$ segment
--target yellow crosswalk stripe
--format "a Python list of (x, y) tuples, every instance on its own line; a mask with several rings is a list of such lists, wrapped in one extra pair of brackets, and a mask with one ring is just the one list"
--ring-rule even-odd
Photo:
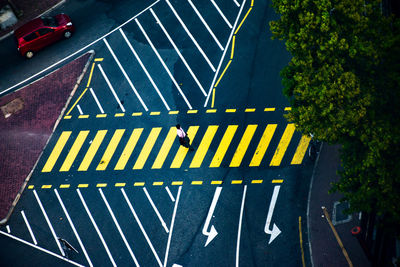
[(248, 125), (237, 148), (230, 164), (230, 167), (239, 167), (246, 152), (248, 147), (257, 127), (257, 125)]
[(143, 130), (143, 128), (138, 128), (133, 130), (131, 135), (119, 159), (114, 169), (115, 170), (123, 170), (125, 167), (137, 143), (140, 137)]
[(291, 163), (292, 164), (301, 164), (303, 159), (306, 152), (311, 139), (309, 136), (305, 135), (303, 135), (296, 150), (292, 160)]
[(167, 157), (170, 150), (172, 146), (174, 141), (177, 137), (177, 131), (176, 127), (171, 127), (166, 138), (163, 143), (161, 148), (152, 166), (152, 169), (158, 169), (162, 168), (164, 162)]
[(142, 169), (145, 164), (148, 157), (155, 143), (162, 128), (161, 127), (157, 127), (152, 129), (142, 149), (134, 166), (133, 169)]
[(55, 164), (62, 151), (72, 132), (70, 131), (64, 131), (60, 136), (50, 155), (45, 164), (42, 170), (42, 172), (51, 172), (51, 171)]
[[(176, 155), (175, 156), (170, 168), (180, 168), (184, 159), (185, 159), (186, 155), (188, 151), (188, 148), (181, 146), (180, 146)], [(192, 144), (193, 140), (194, 139), (199, 127), (200, 126), (192, 126), (188, 129), (187, 133), (190, 139), (190, 144)]]
[(198, 148), (197, 147), (196, 152), (192, 161), (190, 165), (190, 168), (198, 168), (200, 167), (207, 152), (216, 132), (218, 128), (218, 126), (216, 125), (212, 125), (207, 128), (207, 129)]
[(114, 133), (114, 134), (105, 151), (101, 160), (96, 169), (97, 170), (105, 170), (107, 167), (119, 143), (125, 131), (125, 129), (117, 129)]
[(270, 163), (270, 166), (279, 166), (288, 147), (295, 130), (295, 125), (293, 124), (288, 124), (285, 130), (276, 150), (272, 159)]
[(272, 138), (277, 126), (277, 124), (268, 124), (263, 134), (255, 152), (249, 166), (253, 167), (258, 166), (260, 165), (263, 158)]
[(94, 157), (104, 138), (107, 132), (107, 130), (99, 130), (96, 135), (85, 156), (80, 165), (78, 169), (78, 171), (87, 171)]
[(80, 131), (65, 160), (63, 164), (60, 169), (60, 172), (64, 172), (69, 171), (73, 163), (89, 133), (89, 131)]
[(219, 145), (215, 154), (209, 167), (212, 168), (219, 167), (223, 159), (236, 131), (238, 127), (238, 125), (229, 125), (226, 131), (225, 132), (223, 137)]

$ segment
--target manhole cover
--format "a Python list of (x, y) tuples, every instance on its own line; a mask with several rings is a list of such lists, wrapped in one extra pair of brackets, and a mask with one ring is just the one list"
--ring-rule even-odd
[(22, 99), (21, 98), (17, 98), (13, 100), (5, 105), (1, 106), (1, 109), (5, 117), (6, 118), (10, 117), (13, 113), (14, 114), (23, 109), (24, 105), (24, 103)]

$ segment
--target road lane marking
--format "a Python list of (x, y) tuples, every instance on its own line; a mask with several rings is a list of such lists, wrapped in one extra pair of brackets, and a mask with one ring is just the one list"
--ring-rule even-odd
[(237, 5), (235, 6), (240, 7), (240, 4), (236, 1), (238, 0), (233, 0), (233, 2)]
[(214, 184), (221, 185), (222, 183), (222, 181), (211, 181), (211, 184), (214, 185)]
[(10, 234), (11, 233), (10, 226), (8, 225), (6, 225), (7, 233)]
[(134, 186), (143, 186), (146, 184), (143, 182), (136, 182), (135, 181)]
[(252, 182), (250, 183), (255, 184), (259, 184), (263, 183), (263, 180), (252, 180)]
[(98, 187), (107, 187), (107, 183), (99, 183), (95, 186)]
[(114, 169), (115, 170), (123, 170), (125, 167), (137, 143), (140, 137), (143, 130), (143, 128), (138, 128), (133, 130), (131, 135), (119, 159)]
[(224, 49), (223, 47), (211, 29), (207, 23), (204, 19), (201, 14), (191, 0), (188, 0), (189, 3), (199, 18), (210, 34), (219, 47), (222, 52)]
[[(177, 153), (174, 158), (172, 163), (171, 164), (170, 168), (180, 168), (186, 156), (186, 155), (189, 150), (190, 149), (183, 146), (180, 146)], [(190, 139), (190, 145), (191, 145), (199, 128), (199, 126), (190, 126), (187, 132), (187, 134)]]
[(76, 189), (76, 190), (83, 205), (98, 235), (104, 247), (111, 262), (114, 267), (116, 267), (117, 266), (113, 258), (105, 241), (96, 223), (91, 214), (81, 193), (79, 189)]
[(271, 183), (283, 183), (283, 179), (275, 179), (271, 181), (273, 182)]
[(95, 58), (94, 60), (95, 62), (99, 62), (103, 61), (103, 58)]
[(264, 112), (274, 111), (277, 109), (273, 108), (266, 108), (265, 107)]
[[(27, 227), (33, 241), (35, 245), (37, 245), (37, 241), (33, 232), (28, 221), (28, 219), (27, 219), (25, 214), (23, 210), (21, 210), (21, 213), (25, 223)], [(8, 225), (7, 224), (7, 230), (9, 234), (10, 232), (10, 230)]]
[(79, 114), (78, 119), (85, 119), (89, 118), (89, 115), (80, 115)]
[(167, 114), (174, 115), (179, 114), (179, 111), (169, 111), (169, 113)]
[(94, 90), (91, 88), (89, 88), (90, 91), (92, 96), (93, 96), (94, 99), (101, 113), (104, 114), (104, 111), (95, 93), (94, 94)]
[(83, 113), (83, 112), (79, 104), (75, 107), (77, 107), (78, 111), (80, 114), (81, 116)]
[(187, 62), (179, 50), (175, 43), (170, 36), (160, 20), (159, 19), (158, 17), (152, 9), (150, 9), (151, 12), (154, 18), (156, 19), (157, 23), (160, 27), (171, 44), (182, 61), (200, 89), (204, 96), (208, 96), (207, 95), (203, 87), (196, 76)]
[(170, 184), (173, 185), (183, 185), (183, 181), (174, 181)]
[(50, 155), (47, 160), (42, 170), (42, 172), (51, 172), (51, 171), (55, 164), (62, 151), (72, 132), (70, 131), (64, 131), (60, 136)]
[(244, 186), (244, 187), (242, 199), (240, 213), (238, 228), (238, 234), (236, 248), (236, 267), (239, 267), (239, 259), (240, 245), (241, 231), (243, 214), (245, 201), (247, 190), (247, 185)]
[(115, 130), (114, 134), (105, 151), (100, 162), (97, 167), (96, 170), (105, 170), (107, 167), (123, 135), (125, 131), (125, 129), (119, 129)]
[(35, 189), (34, 188), (33, 192), (38, 204), (49, 227), (55, 241), (60, 251), (62, 256), (65, 256), (65, 253), (61, 246), (59, 242), (56, 234), (49, 219), (45, 210), (41, 202)]
[(142, 112), (135, 112), (131, 114), (133, 115), (131, 116), (142, 116)]
[(296, 165), (301, 164), (303, 159), (306, 152), (311, 139), (310, 136), (306, 135), (303, 135), (300, 140), (299, 144), (296, 149), (295, 153), (291, 162), (291, 164)]
[(58, 192), (57, 189), (54, 189), (54, 191), (61, 206), (74, 233), (76, 238), (77, 238), (79, 244), (82, 249), (87, 260), (89, 264), (89, 266), (93, 266), (93, 265), (82, 242), (78, 233), (70, 217)]
[(270, 166), (279, 166), (288, 147), (294, 133), (295, 129), (295, 125), (293, 124), (288, 124), (285, 130), (276, 150), (272, 159), (270, 163)]
[(268, 243), (269, 245), (281, 232), (281, 231), (274, 222), (272, 230), (270, 228), (272, 218), (274, 210), (278, 196), (280, 189), (280, 185), (276, 185), (278, 186), (274, 186), (274, 190), (273, 193), (269, 207), (265, 225), (264, 230), (264, 232), (268, 235), (270, 235), (270, 239)]
[(99, 69), (109, 88), (117, 102), (122, 111), (125, 112), (125, 108), (123, 106), (119, 98), (110, 82), (103, 69), (99, 63), (98, 65), (97, 65)]
[(236, 109), (226, 109), (225, 112), (228, 113), (235, 113), (236, 111)]
[(62, 184), (61, 183), (60, 188), (70, 188), (70, 184)]
[(184, 99), (189, 109), (192, 109), (192, 107), (186, 97), (179, 85), (170, 71), (162, 58), (155, 47), (153, 43), (140, 23), (136, 18), (135, 21), (138, 26), (145, 37), (147, 41), (151, 47), (153, 51), (156, 55), (162, 65), (172, 81), (179, 92)]
[(79, 152), (89, 133), (89, 131), (80, 131), (77, 137), (76, 138), (74, 143), (69, 151), (69, 152), (64, 161), (59, 171), (62, 172), (64, 172), (69, 171), (75, 159)]
[(227, 151), (235, 133), (238, 127), (238, 125), (229, 125), (226, 131), (225, 132), (223, 137), (219, 145), (215, 154), (209, 167), (214, 168), (219, 167)]
[(167, 185), (165, 188), (172, 202), (175, 202), (175, 199), (172, 194), (169, 188), (168, 187)]
[(141, 169), (143, 168), (152, 149), (160, 133), (162, 128), (160, 127), (155, 127), (154, 129), (153, 127), (140, 153), (134, 165), (133, 169)]
[(87, 171), (91, 163), (107, 132), (107, 130), (99, 130), (96, 134), (96, 135), (88, 150), (83, 159), (78, 169), (78, 171)]
[(203, 181), (192, 181), (191, 184), (194, 185), (202, 185), (203, 183)]
[(249, 145), (255, 132), (257, 128), (257, 125), (251, 125), (251, 124), (246, 127), (245, 133), (244, 133), (240, 142), (236, 150), (229, 166), (232, 167), (239, 167), (241, 163)]
[(153, 246), (151, 241), (148, 236), (141, 222), (132, 205), (128, 197), (123, 188), (121, 188), (121, 191), (131, 211), (143, 234), (146, 240), (152, 251), (152, 252), (156, 259), (160, 267), (161, 265), (162, 267), (162, 263), (158, 255)]
[(262, 136), (254, 154), (249, 166), (253, 167), (258, 166), (260, 165), (263, 158), (272, 138), (277, 126), (277, 124), (268, 124)]
[(232, 179), (231, 184), (242, 184), (243, 180), (233, 180)]
[(199, 168), (201, 165), (215, 135), (219, 126), (215, 125), (211, 125), (210, 127), (209, 125), (205, 133), (200, 144), (196, 150), (196, 152), (190, 165), (189, 168)]
[(162, 186), (163, 184), (162, 180), (161, 182), (153, 182), (153, 184), (151, 185), (156, 186)]
[(206, 219), (202, 230), (202, 234), (208, 237), (207, 238), (207, 239), (204, 246), (205, 248), (218, 234), (218, 233), (215, 228), (214, 225), (211, 225), (210, 231), (207, 231), (209, 227), (212, 217), (215, 217), (213, 214), (217, 203), (222, 190), (222, 187), (217, 187), (214, 194)]
[(123, 240), (123, 241), (129, 252), (129, 253), (137, 267), (139, 264), (128, 242), (112, 210), (101, 188), (100, 188), (98, 189), (105, 204), (113, 220), (115, 225), (117, 228), (120, 235)]
[(209, 59), (195, 39), (186, 26), (174, 8), (169, 1), (170, 0), (166, 0), (166, 2), (175, 16), (178, 20), (185, 31), (197, 48), (204, 58), (214, 73), (216, 70), (215, 68)]
[(165, 159), (166, 159), (171, 148), (176, 138), (176, 127), (171, 127), (169, 131), (155, 160), (151, 168), (154, 169), (161, 169), (164, 163)]
[(160, 112), (150, 112), (150, 116), (157, 116), (161, 114)]
[[(142, 105), (145, 110), (148, 111), (148, 109), (146, 105), (141, 97), (137, 91), (130, 78), (127, 74), (125, 70), (122, 66), (120, 62), (114, 53), (114, 52), (105, 38), (103, 40), (112, 56), (119, 67), (121, 71), (126, 79), (131, 88)], [(169, 111), (169, 108), (167, 104), (166, 106)], [(125, 111), (122, 107), (123, 112), (125, 112)], [(119, 101), (118, 103), (120, 103)], [(164, 104), (166, 104), (165, 102)]]
[(143, 190), (147, 198), (156, 214), (161, 223), (163, 227), (167, 234), (169, 231), (167, 227), (166, 224), (163, 219), (157, 208), (154, 203), (149, 194), (146, 188), (147, 187), (143, 187)]
[(218, 12), (229, 27), (230, 28), (232, 29), (232, 26), (228, 19), (227, 19), (223, 13), (220, 9), (218, 5), (216, 4), (214, 0), (210, 0)]
[(299, 236), (301, 252), (302, 260), (302, 266), (305, 267), (306, 267), (304, 253), (303, 245), (302, 230), (301, 216), (299, 216)]

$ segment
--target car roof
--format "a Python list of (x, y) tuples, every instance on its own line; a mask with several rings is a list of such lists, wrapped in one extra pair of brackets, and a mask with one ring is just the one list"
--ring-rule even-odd
[(23, 25), (16, 30), (15, 31), (14, 33), (17, 38), (20, 38), (44, 26), (43, 22), (41, 18), (37, 18)]

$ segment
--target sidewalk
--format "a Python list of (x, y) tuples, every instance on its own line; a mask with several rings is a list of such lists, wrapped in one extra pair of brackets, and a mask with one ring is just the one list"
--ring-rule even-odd
[(336, 173), (340, 165), (339, 150), (339, 146), (332, 146), (323, 144), (315, 167), (311, 186), (308, 221), (309, 225), (309, 238), (311, 245), (311, 249), (313, 266), (317, 267), (332, 266), (349, 266), (349, 265), (342, 251), (328, 222), (323, 214), (322, 206), (326, 207), (335, 228), (354, 267), (366, 267), (371, 266), (356, 238), (352, 236), (351, 229), (359, 224), (358, 214), (353, 214), (350, 219), (349, 215), (344, 215), (341, 211), (344, 205), (338, 205), (334, 208), (334, 203), (340, 200), (341, 196), (339, 193), (327, 194), (330, 187), (330, 183), (340, 179)]

